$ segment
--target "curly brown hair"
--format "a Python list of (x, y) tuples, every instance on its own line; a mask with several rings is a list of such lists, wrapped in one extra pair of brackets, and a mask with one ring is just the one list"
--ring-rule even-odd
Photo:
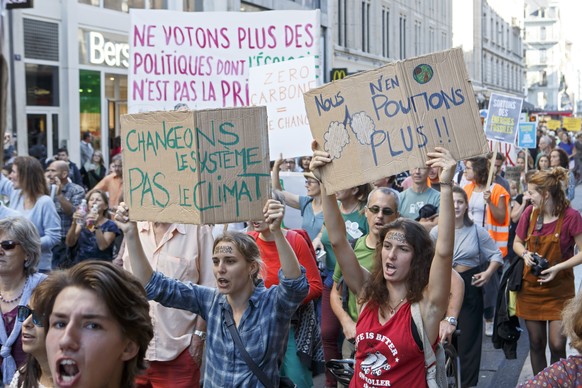
[(529, 179), (528, 184), (535, 186), (535, 190), (543, 195), (548, 192), (554, 205), (553, 214), (555, 216), (559, 216), (563, 214), (565, 210), (569, 207), (570, 203), (566, 196), (566, 190), (568, 183), (568, 170), (561, 167), (557, 167), (547, 170), (537, 172)]
[(383, 242), (388, 232), (396, 230), (404, 232), (406, 242), (413, 248), (413, 256), (407, 280), (409, 290), (406, 298), (412, 303), (420, 301), (424, 290), (428, 283), (430, 268), (435, 252), (434, 244), (429, 234), (421, 224), (415, 221), (403, 218), (399, 218), (380, 229), (378, 242), (374, 256), (374, 264), (368, 280), (363, 289), (359, 299), (359, 303), (369, 302), (375, 306), (381, 307), (386, 305), (389, 301), (389, 294), (383, 272), (382, 261)]

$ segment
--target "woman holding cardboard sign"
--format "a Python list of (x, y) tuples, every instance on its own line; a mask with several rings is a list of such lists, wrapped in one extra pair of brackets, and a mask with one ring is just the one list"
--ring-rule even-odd
[[(374, 269), (370, 272), (361, 267), (346, 237), (345, 225), (334, 195), (328, 196), (322, 187), (322, 200), (325, 220), (334, 251), (348, 287), (358, 296), (362, 306), (356, 327), (356, 368), (350, 387), (361, 387), (365, 385), (415, 387), (426, 386), (425, 356), (422, 351), (423, 342), (435, 343), (439, 334), (440, 322), (445, 315), (449, 301), (455, 220), (452, 193), (452, 180), (457, 164), (447, 149), (437, 147), (435, 152), (428, 152), (427, 167), (441, 167), (440, 179), (441, 185), (439, 228), (440, 232), (435, 246), (426, 230), (416, 221), (401, 218), (383, 227), (380, 232), (380, 243), (376, 248)], [(311, 166), (313, 170), (331, 162), (329, 154), (323, 151), (315, 151)], [(414, 315), (422, 322), (422, 328), (415, 324)]]
[(305, 185), (307, 192), (307, 196), (302, 196), (283, 190), (279, 175), (280, 168), (284, 161), (282, 155), (274, 163), (272, 174), (272, 185), (274, 190), (279, 190), (283, 194), (286, 204), (291, 207), (300, 210), (302, 218), (302, 229), (306, 230), (310, 238), (314, 243), (314, 249), (322, 248), (321, 243), (317, 237), (321, 232), (323, 224), (323, 216), (321, 204), (321, 199), (320, 182), (311, 172), (304, 172), (305, 181)]
[[(214, 274), (218, 288), (209, 288), (190, 283), (186, 284), (153, 271), (140, 243), (136, 224), (129, 221), (127, 207), (122, 203), (118, 208), (115, 219), (125, 235), (133, 273), (145, 287), (149, 298), (157, 301), (165, 306), (188, 310), (200, 315), (207, 323), (207, 334), (205, 387), (238, 387), (279, 386), (279, 361), (283, 358), (291, 318), (309, 290), (304, 268), (300, 267), (296, 256), (280, 228), (284, 213), (284, 205), (274, 200), (268, 200), (264, 208), (265, 219), (274, 238), (281, 266), (278, 276), (279, 284), (266, 289), (264, 281), (260, 277), (262, 262), (257, 244), (252, 237), (244, 233), (230, 232), (216, 239), (213, 249)], [(248, 357), (241, 356), (243, 347)]]

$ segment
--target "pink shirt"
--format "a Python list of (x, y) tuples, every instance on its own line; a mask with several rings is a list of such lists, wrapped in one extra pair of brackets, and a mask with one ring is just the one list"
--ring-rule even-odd
[[(139, 237), (145, 252), (154, 271), (158, 271), (167, 276), (183, 281), (216, 288), (213, 272), (212, 251), (213, 239), (210, 227), (205, 225), (200, 226), (196, 225), (172, 224), (166, 232), (158, 245), (156, 246), (153, 226), (150, 222), (138, 222)], [(148, 348), (146, 359), (150, 361), (169, 361), (173, 360), (190, 345), (196, 323), (197, 315), (185, 310), (167, 308), (154, 301), (150, 301), (150, 313), (154, 327), (154, 336)], [(131, 272), (131, 268), (126, 247), (123, 257), (124, 268)]]

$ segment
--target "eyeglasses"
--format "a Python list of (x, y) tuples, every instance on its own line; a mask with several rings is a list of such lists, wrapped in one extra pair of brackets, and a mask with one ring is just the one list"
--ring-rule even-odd
[(374, 214), (378, 214), (381, 210), (383, 216), (390, 216), (394, 214), (394, 210), (393, 210), (390, 208), (381, 208), (378, 206), (374, 206), (370, 207), (366, 207), (370, 212)]
[(32, 315), (32, 320), (33, 324), (39, 327), (43, 327), (42, 316), (37, 315), (31, 308), (27, 306), (19, 305), (18, 308), (17, 313), (17, 317), (18, 321), (22, 323), (31, 315)]
[(1, 246), (3, 250), (7, 251), (12, 250), (17, 246), (15, 245), (20, 245), (20, 243), (12, 240), (6, 240), (0, 242), (0, 246)]

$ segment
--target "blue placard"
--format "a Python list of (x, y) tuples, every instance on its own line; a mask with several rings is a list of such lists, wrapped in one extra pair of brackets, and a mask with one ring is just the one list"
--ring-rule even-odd
[(487, 139), (498, 141), (514, 145), (522, 104), (524, 99), (515, 97), (496, 94), (492, 93), (490, 98), (487, 118), (485, 124), (485, 132)]
[(517, 140), (517, 146), (520, 148), (536, 148), (537, 139), (536, 138), (537, 134), (536, 127), (536, 123), (519, 123), (518, 133)]

